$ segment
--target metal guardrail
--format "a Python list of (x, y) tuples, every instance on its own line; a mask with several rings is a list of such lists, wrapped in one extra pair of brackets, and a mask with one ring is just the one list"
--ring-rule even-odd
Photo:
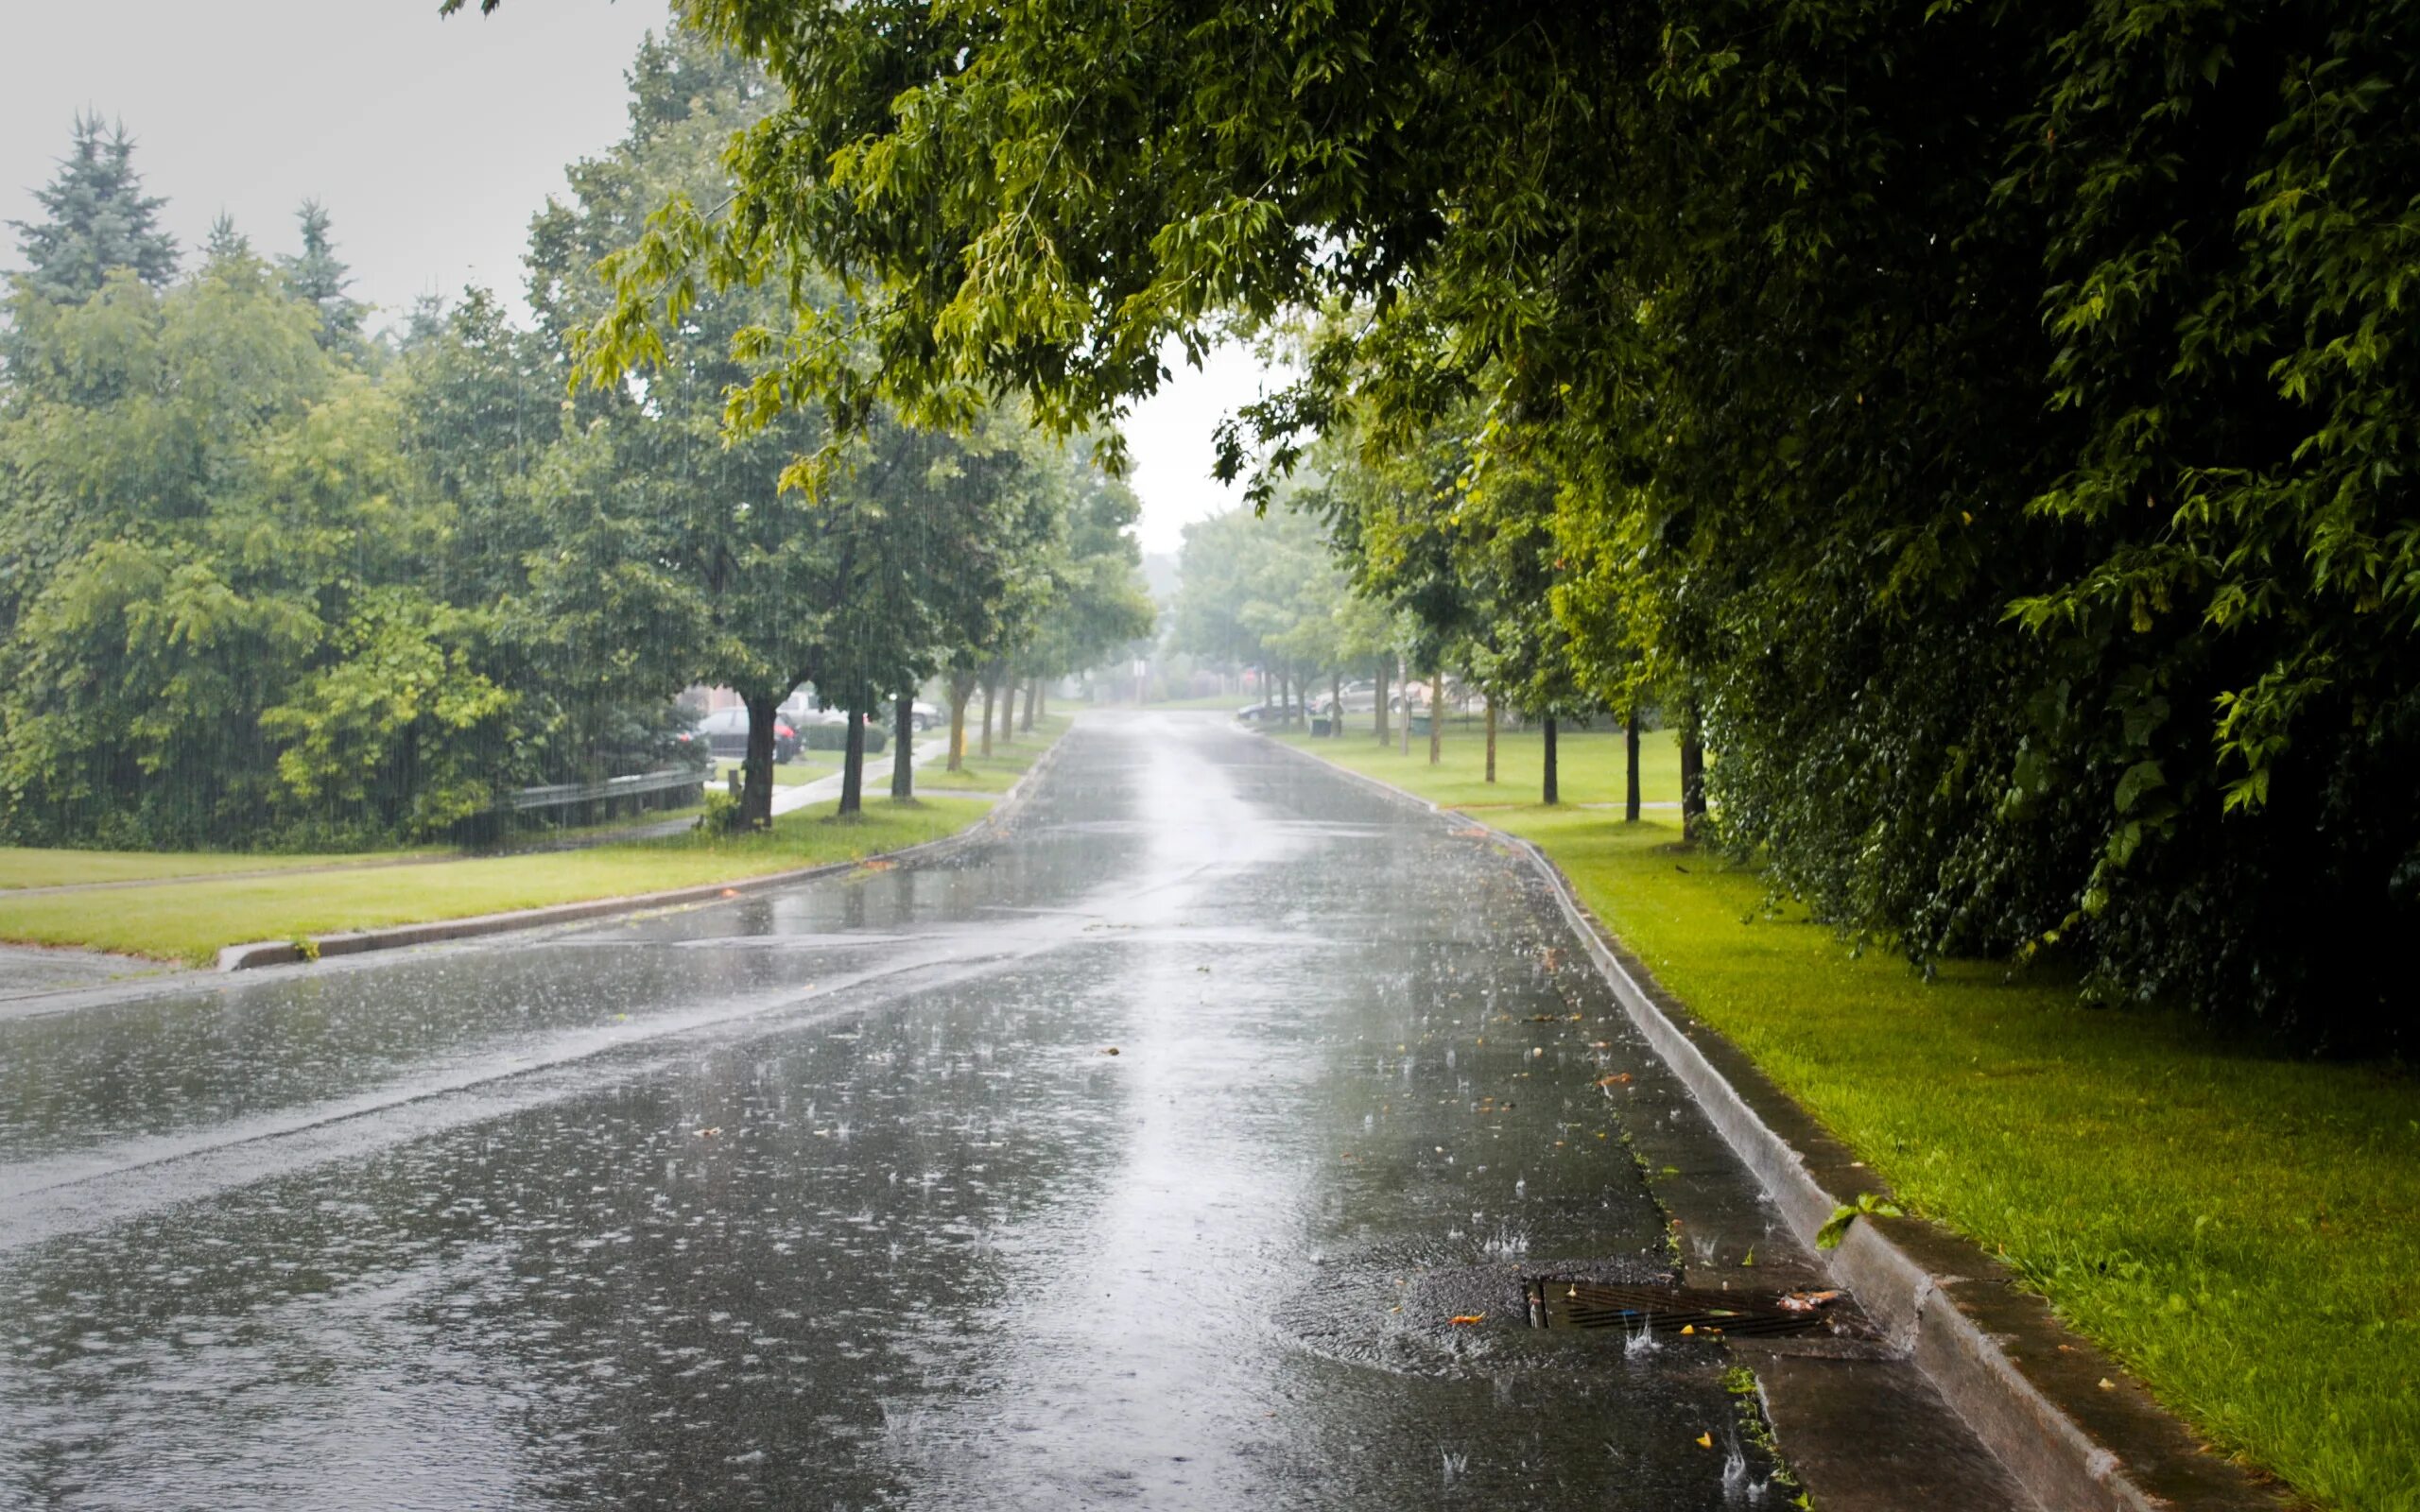
[(693, 767), (631, 775), (591, 782), (557, 784), (519, 789), (509, 795), (508, 806), (511, 811), (522, 812), (644, 795), (687, 787), (702, 790), (706, 774)]

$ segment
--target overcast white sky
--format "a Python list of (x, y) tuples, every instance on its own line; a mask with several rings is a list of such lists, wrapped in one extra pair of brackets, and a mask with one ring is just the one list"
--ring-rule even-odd
[[(264, 253), (295, 250), (294, 208), (307, 196), (329, 206), (339, 255), (353, 266), (355, 295), (397, 318), (418, 295), (482, 284), (520, 302), (527, 225), (571, 161), (607, 149), (625, 128), (624, 72), (643, 35), (667, 23), (666, 0), (509, 0), (494, 15), (439, 18), (435, 0), (0, 0), (9, 48), (0, 67), (0, 221), (35, 218), (31, 190), (48, 181), (81, 109), (122, 121), (137, 142), (135, 161), (151, 194), (168, 198), (164, 224), (190, 250), (223, 208)], [(1145, 550), (1174, 551), (1184, 524), (1236, 502), (1208, 478), (1210, 431), (1224, 411), (1255, 396), (1260, 372), (1248, 352), (1224, 348), (1201, 373), (1175, 366), (1179, 379), (1129, 421)], [(20, 266), (13, 230), (0, 243), (0, 267)]]

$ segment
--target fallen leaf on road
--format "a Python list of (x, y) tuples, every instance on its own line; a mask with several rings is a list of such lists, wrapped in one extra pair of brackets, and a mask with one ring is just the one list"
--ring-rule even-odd
[(1485, 1314), (1461, 1314), (1453, 1316), (1448, 1320), (1453, 1326), (1465, 1326), (1474, 1325), (1483, 1322)]
[(1115, 1046), (1102, 1048), (1099, 1055), (1115, 1057), (1120, 1055), (1120, 1049)]
[(1711, 1449), (1712, 1445), (1711, 1433), (1700, 1435), (1696, 1441), (1700, 1447)]
[(696, 1137), (704, 1138), (718, 1136), (721, 1132), (720, 1126), (711, 1126), (699, 1129), (695, 1131)]
[(1693, 1335), (1696, 1332), (1694, 1325), (1685, 1325), (1680, 1332), (1685, 1335)]
[(1778, 1299), (1777, 1305), (1784, 1311), (1801, 1313), (1812, 1312), (1837, 1299), (1841, 1294), (1838, 1289), (1790, 1293)]
[(727, 887), (721, 890), (720, 896), (727, 898), (735, 898), (739, 895), (736, 889)]
[(1608, 1075), (1598, 1080), (1596, 1085), (1608, 1088), (1616, 1085), (1627, 1085), (1633, 1081), (1632, 1074), (1620, 1073)]

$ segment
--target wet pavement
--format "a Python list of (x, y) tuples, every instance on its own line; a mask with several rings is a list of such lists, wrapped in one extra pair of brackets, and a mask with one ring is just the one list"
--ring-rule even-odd
[(706, 1507), (1778, 1507), (1789, 1503), (1720, 1340), (1528, 1327), (1521, 1287), (1541, 1279), (1787, 1286), (1813, 1277), (1690, 1103), (1647, 1056), (1532, 874), (1484, 838), (1207, 718), (1084, 719), (1001, 833), (933, 865), (882, 868), (692, 911), (43, 1008), (0, 1006), (0, 1506), (213, 1507), (605, 1505)]

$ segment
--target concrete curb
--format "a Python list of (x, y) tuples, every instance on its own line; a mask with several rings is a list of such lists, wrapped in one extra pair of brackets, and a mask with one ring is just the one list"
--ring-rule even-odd
[[(2292, 1503), (2195, 1442), (2190, 1434), (2096, 1346), (2066, 1328), (2039, 1296), (2019, 1290), (2010, 1273), (1974, 1243), (1922, 1220), (1859, 1217), (1825, 1261), (1832, 1278), (1851, 1292), (1990, 1450), (2052, 1512), (2161, 1512), (2180, 1508), (2273, 1512)], [(1541, 847), (1486, 822), (1290, 747), (1281, 748), (1454, 823), (1482, 828), (1523, 856), (1547, 885), (1629, 1017), (1692, 1093), (1725, 1140), (1768, 1191), (1799, 1241), (1808, 1246), (1837, 1207), (1854, 1204), (1860, 1191), (1888, 1196), (1888, 1189), (1728, 1040), (1692, 1016), (1617, 944)]]
[(1032, 782), (1051, 765), (1066, 736), (1064, 732), (1000, 796), (990, 811), (961, 832), (894, 851), (725, 882), (484, 915), (316, 936), (309, 957), (298, 941), (265, 941), (225, 946), (217, 953), (216, 971), (227, 972), (302, 963), (314, 959), (463, 939), (622, 914), (714, 902), (848, 872), (875, 862), (895, 863), (927, 859), (987, 836), (1022, 799)]

